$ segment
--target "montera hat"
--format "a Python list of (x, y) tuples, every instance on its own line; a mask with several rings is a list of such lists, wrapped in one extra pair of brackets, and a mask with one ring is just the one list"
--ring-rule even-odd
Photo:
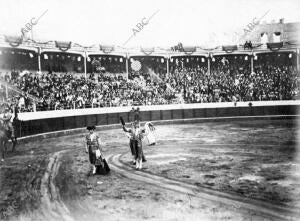
[(94, 125), (92, 126), (87, 126), (87, 128), (85, 129), (90, 130), (95, 130), (96, 128)]

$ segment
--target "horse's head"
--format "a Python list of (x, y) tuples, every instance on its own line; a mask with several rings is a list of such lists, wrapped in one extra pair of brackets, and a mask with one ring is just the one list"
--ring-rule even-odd
[(6, 131), (4, 132), (8, 131), (8, 129), (5, 123), (4, 124), (4, 120), (0, 119), (0, 130), (2, 131)]
[(0, 129), (4, 129), (4, 122), (1, 118), (0, 121)]

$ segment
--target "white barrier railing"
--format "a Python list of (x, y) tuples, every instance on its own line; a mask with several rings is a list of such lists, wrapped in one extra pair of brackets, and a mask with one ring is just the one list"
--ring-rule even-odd
[[(89, 115), (101, 114), (112, 113), (116, 113), (129, 112), (133, 107), (128, 106), (126, 107), (115, 107), (99, 108), (79, 109), (63, 110), (51, 111), (33, 112), (29, 112), (19, 113), (19, 119), (24, 121), (41, 119), (54, 118), (74, 116)], [(205, 103), (183, 104), (157, 105), (143, 106), (139, 106), (141, 112), (142, 111), (166, 110), (187, 109), (212, 108), (220, 108), (233, 107), (235, 106), (233, 102), (223, 102), (221, 103)], [(300, 100), (289, 100), (287, 101), (252, 101), (252, 106), (271, 106), (292, 105), (300, 105)], [(236, 105), (238, 107), (248, 107), (250, 102), (237, 102)]]

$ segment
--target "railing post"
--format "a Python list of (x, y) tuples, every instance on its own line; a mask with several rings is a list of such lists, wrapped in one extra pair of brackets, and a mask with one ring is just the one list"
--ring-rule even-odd
[(84, 67), (85, 79), (87, 79), (87, 54), (85, 49), (84, 53), (84, 57), (83, 55), (84, 59)]
[(167, 77), (169, 77), (169, 56), (165, 59), (167, 59), (166, 66), (167, 64)]
[(207, 60), (208, 58), (207, 65), (208, 73), (210, 76), (211, 68), (210, 57), (210, 53), (208, 57)]
[(37, 52), (38, 56), (38, 71), (41, 72), (41, 49), (42, 48), (38, 47), (38, 54)]
[(251, 60), (251, 73), (255, 72), (254, 71), (254, 57), (252, 53)]
[(126, 59), (125, 57), (126, 61), (126, 70), (127, 82), (129, 78), (129, 63), (128, 65), (129, 61), (128, 63), (129, 58), (127, 52), (126, 54)]

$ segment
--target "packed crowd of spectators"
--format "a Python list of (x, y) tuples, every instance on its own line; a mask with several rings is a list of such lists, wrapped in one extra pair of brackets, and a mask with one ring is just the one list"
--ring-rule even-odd
[[(254, 69), (251, 72), (250, 57), (242, 55), (240, 56), (221, 56), (213, 58), (210, 65), (210, 71), (208, 71), (206, 60), (202, 64), (186, 65), (182, 62), (172, 66), (169, 74), (163, 74), (149, 68), (138, 71), (132, 71), (128, 80), (124, 73), (115, 74), (101, 73), (89, 74), (87, 78), (83, 75), (79, 75), (63, 73), (30, 73), (22, 74), (14, 72), (15, 73), (1, 75), (2, 80), (7, 81), (14, 92), (20, 90), (20, 93), (15, 93), (11, 101), (16, 103), (20, 107), (21, 111), (52, 110), (79, 108), (124, 106), (137, 105), (148, 105), (178, 103), (236, 102), (241, 101), (284, 100), (296, 99), (299, 95), (299, 83), (300, 77), (295, 65), (288, 63), (278, 63), (266, 60), (255, 61)], [(2, 87), (0, 93), (4, 96), (5, 92)]]
[[(161, 85), (155, 82), (148, 82), (144, 85), (141, 85), (141, 81), (127, 80), (124, 75), (98, 74), (90, 74), (86, 80), (85, 75), (78, 75), (62, 73), (44, 73), (40, 74), (36, 73), (25, 73), (27, 74), (17, 76), (13, 78), (7, 74), (3, 79), (10, 84), (10, 93), (13, 87), (20, 89), (21, 93), (9, 97), (18, 98), (17, 104), (22, 111), (45, 110), (53, 110), (79, 108), (124, 106), (133, 105), (144, 105), (167, 104), (169, 100), (164, 98), (167, 96)], [(1, 93), (5, 94), (4, 89)]]
[(300, 95), (300, 78), (299, 73), (296, 69), (295, 65), (284, 63), (269, 62), (265, 60), (257, 61), (253, 71), (251, 73), (250, 57), (244, 56), (229, 56), (225, 57), (221, 56), (212, 59), (210, 72), (209, 74), (206, 67), (202, 67), (184, 68), (179, 65), (171, 73), (167, 81), (175, 90), (177, 95), (182, 95), (185, 102), (188, 103), (225, 102), (275, 100), (289, 100), (294, 99)]

